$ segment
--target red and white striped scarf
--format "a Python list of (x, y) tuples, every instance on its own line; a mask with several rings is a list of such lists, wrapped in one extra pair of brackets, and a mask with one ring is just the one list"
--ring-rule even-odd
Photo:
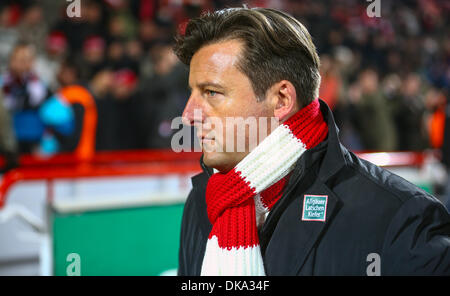
[(202, 266), (201, 275), (265, 275), (262, 257), (259, 242), (257, 226), (257, 216), (268, 213), (281, 196), (289, 175), (301, 155), (307, 150), (315, 146), (325, 139), (328, 132), (328, 128), (320, 111), (320, 103), (317, 99), (299, 111), (278, 127), (228, 173), (216, 173), (210, 177), (207, 185), (206, 200), (208, 217), (213, 226), (208, 239)]

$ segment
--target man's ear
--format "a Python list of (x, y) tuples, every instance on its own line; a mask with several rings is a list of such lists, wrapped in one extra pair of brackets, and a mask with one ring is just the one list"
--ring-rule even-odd
[(280, 122), (283, 122), (296, 112), (298, 111), (298, 107), (296, 91), (292, 83), (286, 80), (283, 80), (276, 83), (269, 89), (268, 96), (271, 100), (274, 110), (274, 117), (278, 118)]

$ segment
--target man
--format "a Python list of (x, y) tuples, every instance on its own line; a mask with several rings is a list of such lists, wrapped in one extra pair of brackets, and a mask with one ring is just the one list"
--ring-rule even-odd
[(4, 96), (4, 103), (5, 107), (11, 115), (15, 136), (17, 139), (19, 153), (31, 153), (37, 150), (44, 131), (44, 127), (42, 121), (39, 117), (38, 110), (50, 95), (50, 92), (43, 81), (34, 73), (35, 51), (34, 47), (30, 43), (20, 42), (14, 48), (11, 53), (7, 72), (0, 77), (1, 86)]
[[(197, 128), (203, 151), (201, 163), (204, 172), (192, 178), (193, 188), (186, 202), (182, 223), (178, 274), (183, 275), (369, 275), (450, 274), (450, 216), (444, 206), (433, 197), (397, 176), (357, 157), (338, 143), (338, 133), (331, 111), (325, 103), (316, 99), (320, 82), (318, 56), (309, 34), (302, 24), (285, 13), (270, 9), (235, 8), (223, 10), (194, 19), (189, 22), (183, 35), (178, 36), (175, 51), (181, 61), (190, 66), (189, 83), (191, 95), (183, 113), (184, 122)], [(232, 140), (239, 140), (235, 131), (242, 127), (235, 118), (256, 119), (257, 146), (252, 148), (252, 131), (250, 124), (243, 128), (245, 144), (240, 150)], [(274, 127), (264, 124), (274, 118), (280, 123)]]

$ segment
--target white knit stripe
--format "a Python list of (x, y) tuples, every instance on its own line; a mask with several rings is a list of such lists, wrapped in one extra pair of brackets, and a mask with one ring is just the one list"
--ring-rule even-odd
[(207, 241), (205, 256), (203, 260), (201, 272), (201, 276), (263, 276), (265, 275), (260, 246), (245, 247), (234, 247), (229, 250), (225, 248), (220, 248), (218, 244), (218, 239), (215, 235)]
[(258, 193), (269, 187), (277, 182), (291, 171), (296, 162), (303, 152), (306, 151), (306, 145), (293, 135), (288, 126), (284, 125), (280, 125), (252, 151), (241, 161), (236, 165), (235, 169), (240, 172), (244, 180), (249, 182), (251, 187)]

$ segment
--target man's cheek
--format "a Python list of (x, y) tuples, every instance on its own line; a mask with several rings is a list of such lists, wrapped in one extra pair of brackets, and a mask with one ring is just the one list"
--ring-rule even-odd
[(225, 135), (226, 134), (224, 125), (222, 121), (219, 117), (213, 117), (208, 119), (209, 132), (206, 135), (206, 137), (213, 140), (213, 141), (209, 142), (212, 147), (210, 148), (215, 150), (210, 152), (224, 152)]

